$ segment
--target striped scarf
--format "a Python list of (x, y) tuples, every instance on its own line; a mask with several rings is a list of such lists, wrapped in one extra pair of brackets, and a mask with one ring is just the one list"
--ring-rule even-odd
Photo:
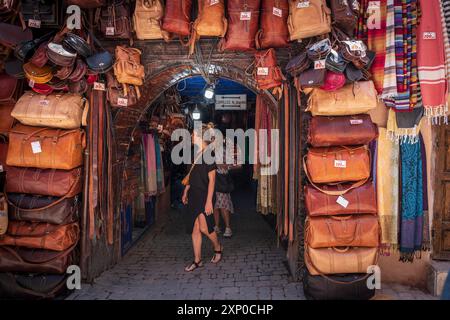
[(380, 28), (372, 28), (368, 29), (368, 34), (367, 39), (368, 49), (372, 51), (376, 54), (374, 61), (371, 67), (371, 72), (373, 76), (373, 80), (376, 88), (379, 94), (383, 93), (384, 70), (386, 54), (386, 20), (387, 4), (387, 0), (380, 0)]
[[(450, 82), (450, 43), (449, 39), (450, 29), (450, 1), (447, 1), (443, 0), (440, 4), (441, 14), (442, 26), (444, 42), (445, 53), (446, 69), (446, 74), (447, 84), (449, 84)], [(448, 85), (448, 92), (450, 92), (450, 85)]]
[(386, 54), (385, 59), (384, 72), (383, 91), (381, 97), (385, 99), (389, 101), (384, 101), (389, 103), (393, 97), (397, 96), (396, 77), (395, 43), (394, 20), (394, 0), (387, 0), (386, 28), (386, 39), (385, 50)]

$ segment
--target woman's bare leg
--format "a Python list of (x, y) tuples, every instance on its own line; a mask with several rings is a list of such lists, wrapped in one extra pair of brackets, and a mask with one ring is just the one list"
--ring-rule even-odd
[[(213, 245), (214, 251), (222, 251), (223, 248), (218, 239), (216, 232), (209, 233), (207, 224), (205, 216), (202, 214), (196, 219), (199, 221), (200, 231), (204, 234), (209, 238)], [(221, 254), (220, 253), (216, 253), (212, 261), (214, 263), (218, 262), (221, 258)]]
[(226, 228), (230, 228), (230, 211), (226, 209), (220, 209), (222, 217), (225, 223)]
[[(200, 230), (200, 226), (199, 219), (197, 218), (194, 223), (194, 225), (193, 230), (191, 235), (194, 254), (194, 262), (198, 264), (201, 260), (201, 253), (202, 239), (202, 235)], [(195, 264), (190, 264), (192, 265), (188, 265), (185, 269), (187, 271), (191, 271), (195, 268)]]
[(221, 209), (214, 209), (214, 217), (215, 225), (218, 229), (220, 226), (220, 215)]

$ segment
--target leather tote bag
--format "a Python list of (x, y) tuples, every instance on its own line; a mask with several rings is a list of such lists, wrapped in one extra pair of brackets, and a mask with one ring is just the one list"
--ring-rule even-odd
[(256, 37), (256, 48), (259, 49), (278, 48), (289, 47), (289, 33), (287, 25), (287, 20), (289, 13), (289, 7), (288, 0), (262, 0), (261, 8), (260, 27)]
[(191, 32), (190, 25), (191, 22), (192, 0), (167, 0), (166, 3), (165, 16), (164, 14), (162, 29), (167, 32), (175, 34), (181, 36), (189, 36)]
[(330, 183), (367, 181), (370, 176), (370, 157), (369, 150), (364, 146), (359, 147), (340, 147), (318, 148), (310, 148), (307, 155), (305, 156), (306, 160), (305, 170), (308, 175), (308, 177), (312, 183)]
[(12, 220), (24, 221), (41, 222), (55, 224), (66, 224), (74, 222), (78, 219), (81, 202), (78, 196), (70, 198), (64, 197), (61, 198), (21, 194), (8, 194), (7, 200), (9, 207), (9, 218)]
[(228, 24), (228, 30), (224, 39), (222, 39), (219, 45), (219, 49), (223, 51), (225, 50), (232, 51), (252, 51), (256, 49), (256, 34), (258, 31), (259, 26), (260, 0), (227, 0)]
[(378, 247), (380, 232), (378, 220), (377, 216), (365, 215), (351, 215), (347, 216), (311, 217), (307, 219), (306, 226), (306, 241), (309, 247), (316, 249), (318, 248), (339, 247)]
[(80, 95), (69, 93), (55, 93), (48, 95), (41, 95), (31, 91), (24, 93), (15, 106), (11, 115), (20, 122), (25, 125), (66, 129), (73, 129), (80, 128), (82, 124), (83, 113), (87, 105), (86, 99)]
[(83, 129), (63, 130), (59, 129), (37, 128), (18, 124), (11, 129), (9, 135), (9, 144), (7, 160), (7, 165), (11, 166), (28, 167), (32, 167), (44, 169), (55, 169), (70, 170), (79, 167), (83, 164), (83, 151), (86, 145), (85, 136)]
[(312, 37), (326, 34), (331, 32), (331, 12), (326, 3), (326, 0), (289, 0), (289, 7), (288, 28), (291, 41), (304, 39)]
[(160, 39), (169, 39), (169, 34), (161, 29), (162, 21), (164, 14), (164, 3), (160, 0), (137, 0), (133, 17), (134, 30), (136, 34), (137, 39), (141, 40)]
[(357, 273), (367, 273), (368, 267), (377, 264), (377, 256), (378, 248), (361, 248), (357, 247), (335, 248), (326, 248), (314, 249), (307, 245), (305, 248), (305, 263), (310, 274), (313, 275), (321, 275)]
[(350, 116), (325, 117), (321, 116), (312, 117), (309, 128), (308, 137), (308, 143), (315, 147), (325, 147), (347, 145), (357, 145), (368, 144), (378, 137), (378, 127), (371, 121), (371, 117), (365, 113), (360, 115)]
[(351, 214), (358, 215), (364, 214), (377, 215), (377, 200), (375, 192), (375, 188), (372, 182), (367, 182), (358, 187), (354, 187), (351, 185), (344, 185), (322, 186), (318, 189), (312, 185), (306, 185), (304, 189), (305, 199), (305, 203), (308, 215), (312, 217), (320, 216), (343, 215), (347, 215)]
[(305, 90), (305, 93), (309, 94), (307, 111), (311, 112), (313, 116), (338, 116), (364, 114), (377, 107), (377, 93), (374, 85), (372, 81), (363, 81), (347, 85), (339, 90), (332, 92), (316, 88)]
[(64, 197), (73, 197), (82, 191), (82, 168), (78, 168), (71, 170), (63, 170), (47, 169), (47, 170), (32, 168), (9, 167), (6, 183), (6, 192), (11, 193), (15, 193), (36, 194), (45, 196)]

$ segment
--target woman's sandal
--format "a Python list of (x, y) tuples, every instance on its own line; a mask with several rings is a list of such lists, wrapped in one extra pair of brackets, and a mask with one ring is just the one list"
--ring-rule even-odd
[[(222, 259), (222, 255), (223, 247), (221, 244), (221, 249), (218, 251), (214, 251), (215, 253), (211, 260), (211, 263), (215, 264), (219, 263)], [(214, 262), (215, 259), (217, 254), (220, 254), (220, 256), (219, 260), (218, 260)]]
[(188, 266), (190, 267), (186, 267), (185, 270), (187, 272), (191, 272), (198, 268), (204, 267), (203, 266), (203, 262), (200, 260), (198, 263), (194, 261)]

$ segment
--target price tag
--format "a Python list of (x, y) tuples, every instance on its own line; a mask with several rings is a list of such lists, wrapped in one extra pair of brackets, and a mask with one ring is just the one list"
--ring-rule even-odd
[(29, 80), (29, 86), (32, 88), (34, 88), (35, 82), (34, 80)]
[(215, 5), (219, 3), (219, 0), (210, 0), (210, 6), (211, 6)]
[(39, 20), (33, 19), (29, 19), (28, 22), (28, 26), (31, 28), (41, 28), (41, 21)]
[(104, 83), (100, 82), (94, 82), (94, 90), (105, 91), (106, 91), (106, 88)]
[(363, 124), (363, 120), (361, 119), (351, 119), (350, 121), (351, 125), (358, 125)]
[(376, 10), (380, 9), (381, 5), (380, 6), (380, 1), (369, 1), (368, 6), (368, 10)]
[(301, 1), (297, 3), (297, 7), (298, 9), (307, 8), (310, 6), (310, 1)]
[(113, 27), (106, 27), (106, 35), (109, 36), (114, 36), (115, 32), (115, 28)]
[(269, 68), (267, 67), (258, 67), (257, 70), (257, 75), (262, 76), (268, 76), (269, 72)]
[(357, 0), (353, 0), (352, 3), (353, 10), (359, 12), (360, 8), (360, 5), (358, 1)]
[(323, 69), (325, 69), (326, 61), (325, 59), (321, 59), (323, 60), (318, 60), (314, 61), (314, 69), (318, 70)]
[(273, 8), (273, 15), (280, 17), (282, 17), (282, 10), (278, 8), (274, 7)]
[(363, 48), (360, 42), (350, 42), (350, 50), (355, 51), (359, 51), (363, 50)]
[(0, 165), (0, 172), (3, 172), (4, 170), (2, 165)]
[(347, 167), (346, 162), (346, 160), (335, 160), (334, 163), (334, 167), (337, 168), (345, 168)]
[(128, 99), (126, 98), (118, 98), (118, 105), (121, 106), (127, 107), (128, 105)]
[(37, 154), (42, 152), (41, 146), (39, 141), (33, 141), (35, 142), (31, 142), (31, 145), (33, 154)]
[(240, 15), (240, 20), (243, 21), (247, 21), (251, 20), (251, 12), (241, 12)]
[(40, 99), (39, 104), (41, 107), (45, 107), (49, 106), (50, 102), (51, 101), (47, 100), (43, 99), (45, 100), (41, 100)]
[(436, 40), (436, 32), (424, 32), (423, 35), (423, 39), (426, 40)]
[(345, 197), (339, 196), (337, 200), (336, 201), (338, 204), (345, 208), (347, 208), (349, 204), (349, 201), (344, 198)]

